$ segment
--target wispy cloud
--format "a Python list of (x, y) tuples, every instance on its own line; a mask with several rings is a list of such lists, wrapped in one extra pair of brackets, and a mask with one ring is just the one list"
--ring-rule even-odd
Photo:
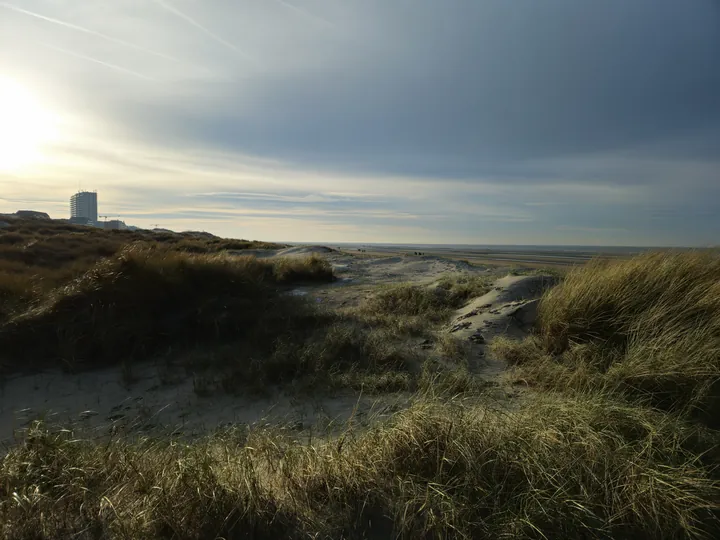
[(175, 62), (181, 62), (180, 60), (164, 53), (153, 50), (109, 35), (101, 32), (54, 18), (21, 8), (15, 5), (4, 2), (0, 2), (0, 7), (57, 25), (93, 36), (114, 44), (146, 53), (158, 57)]
[(561, 231), (573, 232), (594, 233), (617, 233), (628, 232), (628, 229), (620, 227), (586, 227), (570, 225), (563, 225), (555, 228), (556, 230)]
[(310, 207), (306, 208), (288, 207), (280, 209), (261, 209), (249, 207), (220, 207), (209, 205), (201, 209), (181, 207), (156, 207), (151, 210), (141, 211), (133, 211), (123, 212), (127, 216), (167, 218), (172, 217), (205, 217), (228, 218), (253, 216), (264, 217), (274, 217), (283, 216), (287, 218), (305, 219), (309, 217), (320, 218), (342, 218), (346, 217), (400, 221), (425, 219), (429, 216), (421, 216), (406, 212), (372, 210), (335, 210)]
[(194, 18), (184, 12), (162, 0), (154, 0), (156, 4), (188, 23), (216, 42), (244, 57), (247, 60), (253, 63), (257, 63), (255, 59), (247, 53), (232, 43), (228, 41), (199, 22)]
[(548, 201), (540, 202), (542, 201), (537, 201), (535, 202), (528, 202), (522, 203), (526, 206), (537, 207), (556, 206), (566, 204), (568, 203), (561, 201)]
[[(195, 0), (0, 0), (0, 74), (27, 87), (43, 107), (62, 119), (60, 138), (42, 146), (43, 161), (0, 178), (1, 195), (66, 215), (68, 197), (78, 186), (99, 191), (104, 214), (132, 212), (138, 222), (155, 223), (151, 215), (159, 213), (167, 226), (205, 228), (221, 234), (283, 240), (352, 239), (465, 243), (554, 243), (707, 244), (720, 228), (720, 117), (717, 12), (712, 2), (679, 3), (675, 0), (644, 0), (570, 3), (566, 0), (526, 1), (519, 10), (513, 2), (449, 0), (377, 1), (283, 0), (269, 1)], [(0, 211), (15, 210), (26, 203), (0, 200)], [(573, 31), (592, 25), (593, 32)], [(183, 63), (160, 60), (173, 56)]]
[(112, 70), (139, 78), (150, 81), (156, 82), (158, 80), (130, 69), (95, 58), (75, 52), (55, 46), (51, 44), (43, 42), (38, 42), (43, 46), (54, 51), (103, 66)]
[(242, 200), (252, 200), (278, 202), (287, 203), (287, 202), (306, 203), (324, 203), (333, 204), (341, 202), (378, 202), (379, 197), (373, 197), (363, 194), (310, 193), (300, 194), (301, 195), (271, 193), (249, 192), (205, 192), (189, 194), (188, 197), (219, 199)]
[(306, 9), (285, 0), (274, 0), (277, 2), (307, 20), (316, 24), (320, 24), (322, 26), (333, 29), (337, 29), (336, 25), (330, 21)]

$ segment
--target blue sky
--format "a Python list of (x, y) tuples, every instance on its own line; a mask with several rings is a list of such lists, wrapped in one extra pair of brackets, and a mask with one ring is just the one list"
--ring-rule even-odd
[(0, 3), (0, 98), (2, 111), (14, 121), (5, 123), (5, 160), (0, 147), (0, 212), (32, 207), (62, 218), (67, 213), (69, 196), (79, 187), (98, 190), (102, 214), (119, 215), (129, 223), (209, 231), (229, 236), (288, 241), (625, 245), (717, 245), (720, 231), (720, 2), (714, 0), (270, 0), (16, 0)]

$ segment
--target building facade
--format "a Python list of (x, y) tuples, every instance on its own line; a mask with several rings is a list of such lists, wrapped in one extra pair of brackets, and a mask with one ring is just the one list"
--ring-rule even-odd
[(87, 222), (94, 224), (98, 222), (98, 217), (97, 192), (78, 192), (70, 198), (71, 219), (81, 220), (87, 219)]
[(119, 220), (115, 219), (116, 220), (111, 220), (102, 222), (103, 227), (107, 230), (126, 230), (127, 226), (124, 221)]

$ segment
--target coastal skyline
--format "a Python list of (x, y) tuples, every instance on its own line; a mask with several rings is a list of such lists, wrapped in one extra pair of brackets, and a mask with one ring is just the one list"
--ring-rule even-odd
[(103, 202), (129, 224), (277, 241), (442, 244), (697, 246), (717, 245), (720, 216), (720, 4), (710, 0), (687, 3), (665, 0), (588, 2), (575, 0), (454, 2), (410, 1), (246, 0), (240, 2), (179, 0), (76, 3), (62, 0), (0, 1), (0, 213), (29, 208), (65, 218), (69, 197), (80, 188), (102, 192)]

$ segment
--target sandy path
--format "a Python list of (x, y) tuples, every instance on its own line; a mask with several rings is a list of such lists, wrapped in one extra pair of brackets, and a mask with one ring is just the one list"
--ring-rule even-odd
[(54, 369), (31, 376), (24, 375), (7, 379), (0, 389), (0, 445), (8, 445), (34, 421), (41, 419), (55, 425), (72, 426), (100, 434), (111, 432), (128, 433), (180, 433), (188, 437), (195, 437), (224, 426), (269, 422), (291, 426), (300, 431), (313, 425), (322, 431), (342, 429), (352, 416), (354, 422), (362, 425), (372, 417), (381, 418), (398, 409), (408, 398), (403, 394), (384, 395), (380, 401), (377, 396), (363, 396), (357, 392), (339, 392), (331, 396), (308, 397), (301, 400), (277, 391), (264, 398), (219, 393), (209, 396), (197, 395), (193, 376), (178, 376), (174, 382), (168, 382), (166, 373), (148, 362), (134, 369), (133, 382), (128, 385), (118, 367), (72, 375)]
[(446, 330), (458, 338), (470, 341), (472, 349), (473, 370), (484, 377), (489, 378), (496, 377), (508, 368), (505, 362), (488, 354), (487, 345), (492, 339), (500, 335), (505, 335), (519, 340), (527, 336), (536, 317), (537, 304), (542, 293), (548, 288), (556, 284), (557, 279), (550, 276), (506, 276), (496, 281), (492, 290), (485, 295), (474, 300), (456, 312), (455, 316)]

